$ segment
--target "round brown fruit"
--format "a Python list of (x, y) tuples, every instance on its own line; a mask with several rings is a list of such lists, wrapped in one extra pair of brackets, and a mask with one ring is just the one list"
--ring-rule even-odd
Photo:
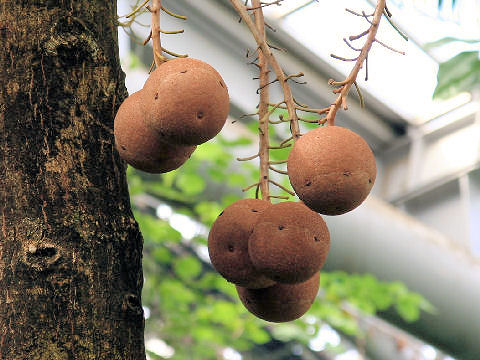
[(275, 282), (260, 274), (253, 266), (248, 255), (248, 238), (252, 232), (253, 226), (263, 211), (271, 205), (269, 202), (257, 199), (244, 199), (233, 203), (224, 210), (219, 216), (213, 225), (209, 234), (208, 241), (208, 248), (211, 261), (216, 270), (227, 280), (238, 285), (250, 288), (260, 288), (273, 285)]
[(146, 118), (149, 126), (157, 132), (165, 141), (180, 144), (197, 145), (207, 141), (219, 133), (225, 122), (229, 111), (229, 97), (226, 85), (217, 71), (210, 65), (200, 60), (189, 58), (177, 58), (161, 64), (149, 77), (144, 86), (147, 114)]
[(282, 202), (270, 206), (264, 211), (254, 227), (248, 242), (249, 255), (254, 267), (260, 272), (275, 281), (283, 283), (297, 283), (306, 281), (321, 269), (326, 259), (330, 246), (330, 238), (328, 228), (320, 215), (310, 209), (300, 202)]
[(305, 282), (296, 284), (284, 284), (278, 283), (270, 287), (261, 289), (249, 289), (238, 286), (236, 288), (240, 299), (249, 312), (264, 320), (272, 322), (287, 322), (299, 318), (307, 312), (313, 303), (318, 292), (320, 279), (320, 272), (319, 272)]
[(360, 205), (370, 193), (376, 178), (376, 165), (375, 158), (370, 148), (363, 138), (349, 129), (336, 126), (325, 126), (309, 131), (296, 142), (289, 156), (287, 166), (290, 182), (298, 197), (311, 209), (325, 215), (340, 215), (352, 210)]
[(140, 91), (129, 96), (121, 105), (116, 115), (114, 123), (114, 134), (116, 147), (121, 157), (129, 164), (135, 168), (146, 172), (155, 173), (163, 173), (176, 169), (186, 162), (197, 146), (186, 146), (169, 144), (163, 141), (150, 129), (146, 125), (144, 120), (143, 93)]

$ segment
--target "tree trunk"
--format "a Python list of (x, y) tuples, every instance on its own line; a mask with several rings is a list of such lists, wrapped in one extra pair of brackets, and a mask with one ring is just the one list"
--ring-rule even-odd
[(120, 160), (114, 147), (113, 118), (126, 92), (118, 57), (116, 7), (116, 1), (57, 0), (0, 0), (0, 189), (0, 360), (85, 359), (145, 359), (143, 332), (144, 323), (141, 302), (142, 273), (141, 268), (142, 238), (131, 212), (125, 174), (125, 164)]

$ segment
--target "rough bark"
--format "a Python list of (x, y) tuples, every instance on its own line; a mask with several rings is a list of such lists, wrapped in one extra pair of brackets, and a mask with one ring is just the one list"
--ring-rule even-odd
[(130, 209), (124, 164), (114, 149), (113, 122), (114, 115), (126, 92), (118, 57), (116, 7), (116, 1), (56, 0), (0, 0), (0, 211), (0, 359), (8, 360), (79, 359), (145, 359), (143, 340), (143, 313), (141, 305), (142, 274), (141, 269), (142, 239)]

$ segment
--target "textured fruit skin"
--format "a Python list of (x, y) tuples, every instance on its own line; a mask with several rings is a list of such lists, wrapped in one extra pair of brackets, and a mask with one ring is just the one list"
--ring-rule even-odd
[(261, 289), (248, 289), (237, 285), (236, 289), (240, 299), (249, 312), (262, 319), (271, 322), (287, 322), (299, 318), (307, 312), (313, 303), (318, 292), (320, 279), (320, 274), (319, 272), (305, 282), (296, 284), (283, 284), (279, 283), (270, 287)]
[(256, 269), (276, 282), (287, 283), (297, 283), (306, 281), (321, 269), (326, 259), (330, 246), (330, 235), (325, 222), (319, 214), (311, 210), (301, 202), (282, 202), (270, 206), (264, 211), (254, 227), (248, 243), (248, 249), (251, 261)]
[(273, 285), (275, 283), (258, 272), (253, 266), (248, 255), (248, 239), (255, 223), (263, 211), (271, 205), (269, 202), (257, 199), (246, 199), (237, 201), (226, 208), (214, 223), (209, 234), (208, 241), (208, 248), (211, 261), (216, 270), (227, 280), (238, 285), (250, 288), (261, 288)]
[(163, 142), (154, 132), (146, 126), (144, 117), (143, 92), (139, 91), (129, 96), (121, 105), (116, 115), (114, 122), (114, 131), (116, 147), (121, 157), (130, 165), (140, 170), (152, 173), (164, 173), (175, 169), (181, 166), (192, 154), (197, 146), (190, 146), (174, 145)]
[(145, 94), (146, 114), (146, 120), (149, 126), (157, 132), (166, 142), (189, 145), (197, 145), (205, 142), (214, 137), (222, 129), (229, 112), (229, 97), (227, 88), (221, 76), (213, 67), (202, 61), (190, 58), (177, 58), (161, 64), (148, 78), (143, 89)]
[(336, 126), (325, 126), (309, 131), (296, 142), (288, 158), (287, 166), (290, 182), (295, 192), (302, 201), (313, 210), (326, 215), (340, 215), (352, 210), (360, 205), (366, 198), (370, 192), (376, 178), (376, 163), (375, 158), (370, 148), (364, 139), (349, 129)]

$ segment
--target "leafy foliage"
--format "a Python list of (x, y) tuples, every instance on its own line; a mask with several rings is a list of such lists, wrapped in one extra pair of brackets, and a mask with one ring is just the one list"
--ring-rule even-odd
[[(208, 230), (224, 207), (241, 198), (255, 196), (254, 188), (243, 194), (239, 189), (257, 181), (259, 175), (257, 166), (253, 163), (234, 161), (232, 154), (252, 145), (252, 154), (257, 150), (251, 138), (246, 137), (230, 140), (219, 137), (215, 140), (199, 146), (190, 159), (179, 169), (163, 175), (150, 175), (128, 168), (129, 184), (136, 217), (144, 238), (144, 266), (145, 282), (143, 296), (143, 304), (150, 309), (150, 316), (146, 321), (146, 335), (159, 337), (175, 349), (175, 359), (216, 359), (221, 348), (232, 347), (239, 351), (245, 351), (274, 339), (284, 341), (296, 340), (305, 344), (318, 333), (322, 322), (326, 322), (343, 333), (354, 336), (360, 336), (356, 314), (346, 311), (346, 305), (371, 315), (392, 307), (407, 321), (416, 321), (422, 311), (432, 311), (432, 306), (420, 295), (409, 291), (402, 283), (382, 283), (371, 275), (350, 275), (343, 272), (322, 273), (319, 297), (307, 314), (309, 324), (303, 319), (287, 324), (271, 324), (258, 319), (247, 312), (237, 297), (234, 286), (223, 279), (202, 256), (205, 252)], [(174, 228), (168, 219), (160, 219), (145, 209), (136, 208), (135, 196), (146, 193), (160, 199), (171, 207), (175, 214), (181, 214), (198, 224), (197, 235), (186, 237), (181, 234), (185, 226)], [(271, 152), (274, 159), (283, 160), (288, 156), (289, 148)], [(279, 126), (271, 135), (273, 140), (278, 142), (282, 130)], [(282, 184), (289, 186), (288, 178), (283, 175)], [(305, 331), (313, 323), (315, 333)], [(256, 132), (256, 126), (251, 125), (252, 132)], [(151, 359), (158, 358), (152, 353)], [(282, 190), (279, 194), (286, 195)]]
[(437, 85), (434, 94), (434, 98), (446, 99), (464, 91), (471, 91), (479, 86), (480, 82), (480, 66), (479, 51), (471, 51), (469, 52), (463, 52), (445, 62), (440, 64), (437, 79)]

